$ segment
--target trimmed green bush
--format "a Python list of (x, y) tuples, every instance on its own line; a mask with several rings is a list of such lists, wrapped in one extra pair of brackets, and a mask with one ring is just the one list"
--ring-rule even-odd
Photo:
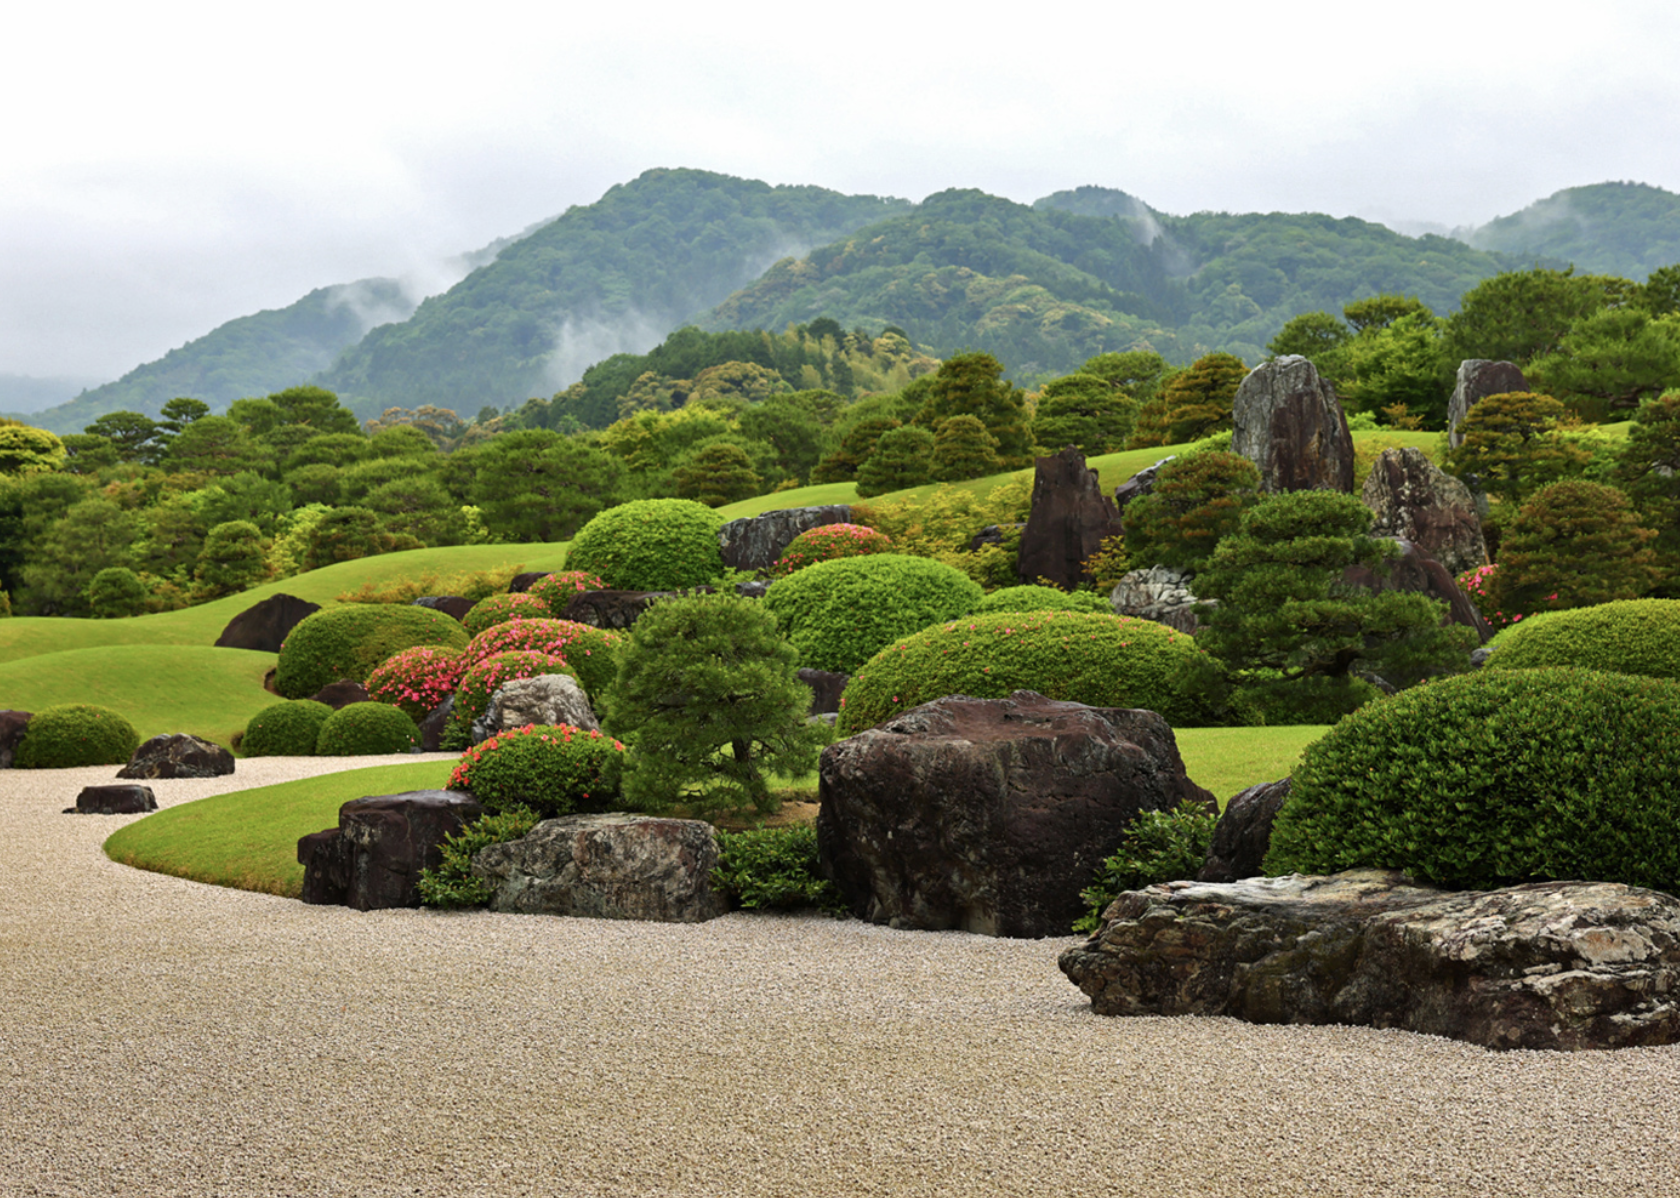
[(828, 671), (852, 672), (893, 641), (939, 622), (955, 619), (972, 609), (984, 595), (979, 585), (956, 568), (929, 559), (896, 554), (883, 554), (815, 563), (772, 585), (761, 602), (775, 615), (784, 633), (800, 654), (799, 666)]
[(625, 634), (610, 630), (598, 629), (583, 623), (554, 619), (516, 620), (494, 626), (473, 639), (462, 656), (469, 667), (499, 654), (510, 652), (533, 652), (562, 659), (590, 697), (599, 696), (616, 674), (616, 653), (626, 640)]
[(1173, 811), (1141, 811), (1125, 832), (1119, 849), (1102, 863), (1091, 886), (1080, 892), (1088, 912), (1072, 926), (1073, 933), (1090, 934), (1100, 929), (1102, 912), (1123, 892), (1165, 882), (1194, 878), (1204, 865), (1219, 816), (1194, 801), (1184, 800)]
[(1534, 881), (1576, 879), (1624, 883), (1672, 891), (1680, 884), (1680, 682), (1568, 668), (1487, 671), (1432, 682), (1354, 712), (1306, 750), (1274, 829), (1265, 865), (1267, 873), (1325, 873), (1363, 866), (1398, 868), (1425, 882), (1451, 888), (1488, 888)]
[(88, 704), (66, 704), (47, 708), (34, 714), (16, 751), (14, 765), (19, 768), (55, 769), (99, 765), (125, 765), (139, 745), (139, 736), (132, 724), (120, 714), (107, 708)]
[(651, 591), (684, 589), (705, 585), (721, 574), (724, 568), (716, 534), (726, 520), (713, 509), (695, 501), (682, 499), (635, 500), (601, 512), (581, 528), (572, 541), (566, 557), (569, 567), (599, 576), (612, 589)]
[(405, 650), (390, 657), (369, 675), (366, 685), (371, 700), (396, 706), (418, 722), (456, 691), (465, 668), (465, 660), (462, 654), (443, 648), (427, 645)]
[(342, 677), (364, 683), (375, 668), (398, 652), (419, 645), (436, 645), (458, 650), (466, 648), (469, 638), (459, 622), (444, 613), (413, 605), (350, 604), (315, 612), (298, 624), (283, 643), (278, 661), (275, 684), (280, 694), (288, 698), (308, 698)]
[(747, 909), (781, 909), (814, 908), (837, 913), (844, 909), (837, 890), (821, 871), (816, 830), (812, 825), (752, 829), (736, 833), (718, 830), (719, 862), (712, 875), (713, 885), (729, 897), (735, 906)]
[(526, 807), (516, 806), (502, 812), (484, 815), (459, 831), (447, 836), (441, 848), (441, 862), (437, 869), (423, 869), (417, 883), (423, 905), (443, 909), (454, 909), (485, 905), (492, 897), (493, 889), (489, 883), (471, 874), (471, 860), (476, 853), (489, 845), (521, 839), (539, 822), (539, 814)]
[(332, 713), (322, 724), (315, 751), (318, 756), (353, 756), (404, 753), (420, 744), (420, 736), (415, 721), (398, 707), (378, 702), (351, 703)]
[(1006, 612), (1071, 611), (1093, 613), (1113, 614), (1113, 609), (1105, 596), (1091, 592), (1065, 592), (1053, 587), (1037, 585), (1022, 585), (1002, 588), (987, 595), (969, 613), (976, 615)]
[(846, 687), (837, 726), (843, 735), (852, 735), (903, 711), (947, 695), (962, 694), (980, 698), (1004, 698), (1017, 689), (1032, 690), (1054, 699), (1107, 707), (1139, 707), (1156, 711), (1174, 725), (1205, 723), (1203, 711), (1179, 693), (1176, 684), (1182, 672), (1200, 656), (1193, 638), (1164, 625), (1139, 618), (1076, 612), (1005, 613), (979, 615), (931, 627), (894, 642), (859, 669)]
[(330, 706), (312, 699), (301, 699), (282, 702), (263, 709), (250, 719), (239, 747), (242, 755), (248, 757), (273, 756), (314, 756), (322, 725), (335, 710)]
[(563, 618), (567, 605), (577, 595), (592, 590), (605, 589), (605, 584), (600, 578), (579, 569), (548, 574), (534, 582), (526, 592), (543, 600), (549, 608), (548, 614), (554, 618)]
[(1500, 670), (1566, 666), (1661, 678), (1680, 678), (1680, 599), (1634, 599), (1550, 613), (1542, 620), (1527, 620), (1502, 632), (1494, 643), (1495, 650), (1484, 668)]
[(492, 655), (468, 667), (461, 676), (449, 718), (449, 725), (467, 727), (484, 714), (495, 691), (506, 682), (548, 674), (565, 674), (575, 677), (575, 673), (561, 657), (536, 651), (513, 650)]
[(475, 637), (496, 625), (516, 619), (546, 619), (552, 615), (549, 603), (543, 598), (526, 593), (509, 593), (490, 596), (478, 602), (460, 622), (469, 637)]
[(464, 754), (450, 776), (449, 788), (467, 790), (491, 813), (504, 812), (523, 806), (548, 819), (566, 814), (611, 811), (618, 803), (624, 745), (596, 730), (585, 731), (568, 725), (533, 726), (495, 734)]

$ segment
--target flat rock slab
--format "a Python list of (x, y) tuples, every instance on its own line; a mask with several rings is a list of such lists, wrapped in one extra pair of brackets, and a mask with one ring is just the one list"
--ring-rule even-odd
[(1489, 891), (1443, 891), (1411, 885), (1392, 871), (1360, 870), (1322, 877), (1253, 878), (1229, 884), (1177, 882), (1123, 894), (1109, 907), (1099, 934), (1060, 955), (1061, 968), (1104, 1015), (1224, 1015), (1259, 1023), (1353, 1024), (1439, 1035), (1498, 1049), (1595, 1049), (1680, 1043), (1680, 898), (1616, 883), (1549, 882)]
[(221, 746), (188, 734), (164, 734), (149, 739), (139, 746), (128, 763), (116, 774), (119, 779), (207, 778), (229, 775), (235, 773), (235, 759), (229, 751)]
[(101, 785), (85, 787), (78, 794), (75, 807), (71, 811), (78, 814), (135, 814), (158, 810), (154, 793), (150, 787), (129, 784), (125, 785)]

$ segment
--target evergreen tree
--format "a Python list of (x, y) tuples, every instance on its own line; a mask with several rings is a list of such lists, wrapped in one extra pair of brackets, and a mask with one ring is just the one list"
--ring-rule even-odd
[(1071, 444), (1088, 457), (1115, 452), (1123, 448), (1133, 429), (1140, 403), (1130, 395), (1096, 375), (1079, 373), (1050, 381), (1041, 391), (1032, 425), (1035, 443), (1051, 454)]
[(1248, 369), (1241, 359), (1226, 353), (1213, 353), (1200, 358), (1168, 381), (1156, 398), (1138, 412), (1135, 430), (1126, 448), (1148, 448), (1191, 442), (1232, 427), (1232, 400)]
[(853, 481), (861, 465), (874, 453), (877, 443), (884, 434), (900, 427), (901, 421), (888, 417), (871, 417), (860, 421), (846, 432), (839, 448), (823, 457), (811, 474), (812, 484)]
[(85, 598), (91, 614), (96, 618), (119, 618), (135, 616), (144, 613), (149, 593), (148, 588), (134, 571), (126, 567), (108, 567), (96, 573), (86, 587)]
[(877, 442), (875, 450), (859, 468), (856, 477), (857, 493), (861, 499), (921, 485), (930, 481), (935, 438), (927, 429), (914, 425), (908, 425), (885, 432)]
[(745, 450), (738, 445), (727, 441), (715, 441), (700, 448), (686, 463), (675, 470), (674, 475), (678, 497), (695, 500), (715, 508), (760, 494), (762, 477), (753, 469), (751, 460)]
[(250, 521), (239, 520), (221, 523), (210, 529), (196, 563), (195, 578), (208, 589), (221, 594), (235, 593), (249, 588), (266, 578), (268, 571), (266, 556), (267, 545), (258, 527)]
[(931, 458), (931, 472), (934, 480), (952, 482), (984, 477), (999, 472), (1002, 468), (997, 453), (998, 442), (976, 416), (954, 416), (946, 419), (937, 426)]
[(998, 443), (997, 452), (1005, 470), (1019, 469), (1032, 465), (1033, 445), (1028, 428), (1024, 394), (1002, 378), (1003, 366), (989, 353), (968, 353), (955, 356), (944, 362), (932, 378), (923, 407), (914, 422), (925, 428), (933, 428), (949, 417), (964, 415), (977, 417)]
[(1526, 503), (1502, 540), (1498, 563), (1489, 584), (1491, 601), (1498, 610), (1523, 613), (1588, 606), (1645, 595), (1661, 576), (1651, 543), (1657, 533), (1643, 526), (1625, 494), (1618, 489), (1580, 479), (1569, 479), (1541, 488)]
[(1515, 392), (1487, 396), (1475, 404), (1458, 426), (1461, 444), (1447, 451), (1442, 462), (1446, 470), (1462, 478), (1474, 476), (1476, 487), (1490, 496), (1516, 505), (1547, 484), (1559, 480), (1581, 466), (1591, 455), (1554, 434), (1567, 413), (1563, 404), (1554, 398), (1529, 392)]

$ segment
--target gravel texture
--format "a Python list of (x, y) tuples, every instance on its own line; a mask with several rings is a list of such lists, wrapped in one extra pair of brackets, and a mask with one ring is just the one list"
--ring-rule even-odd
[[(146, 874), (106, 860), (101, 841), (133, 817), (62, 816), (82, 784), (110, 780), (112, 769), (0, 773), (0, 1195), (806, 1195), (1399, 1196), (1680, 1195), (1680, 1048), (1573, 1054), (1493, 1052), (1430, 1037), (1352, 1028), (1258, 1027), (1224, 1019), (1098, 1018), (1055, 966), (1066, 939), (1010, 942), (957, 933), (907, 933), (820, 918), (734, 914), (698, 927), (418, 910), (359, 913)], [(162, 806), (370, 760), (251, 759), (229, 779), (151, 782)]]

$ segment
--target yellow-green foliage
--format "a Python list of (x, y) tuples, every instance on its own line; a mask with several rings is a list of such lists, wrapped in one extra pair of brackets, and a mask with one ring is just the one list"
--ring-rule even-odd
[(1635, 599), (1549, 613), (1544, 620), (1528, 619), (1500, 633), (1485, 668), (1499, 670), (1567, 666), (1655, 677), (1680, 678), (1680, 599)]
[(14, 765), (26, 769), (53, 769), (85, 766), (126, 764), (140, 743), (134, 726), (118, 713), (107, 708), (88, 704), (65, 704), (35, 713), (16, 752)]
[[(895, 552), (934, 560), (960, 570), (987, 589), (1014, 584), (1018, 539), (1011, 526), (1025, 522), (1030, 511), (1031, 473), (1013, 476), (997, 486), (982, 490), (944, 484), (929, 492), (908, 495), (901, 499), (853, 505), (853, 519), (891, 537)], [(1010, 531), (1004, 545), (989, 545), (973, 552), (967, 548), (973, 536), (992, 524)]]
[(432, 570), (414, 576), (365, 580), (358, 588), (336, 595), (338, 602), (376, 604), (411, 604), (417, 599), (430, 596), (458, 596), (477, 601), (507, 591), (513, 577), (524, 570), (523, 563), (514, 563), (507, 566), (484, 570), (473, 570), (444, 573)]

